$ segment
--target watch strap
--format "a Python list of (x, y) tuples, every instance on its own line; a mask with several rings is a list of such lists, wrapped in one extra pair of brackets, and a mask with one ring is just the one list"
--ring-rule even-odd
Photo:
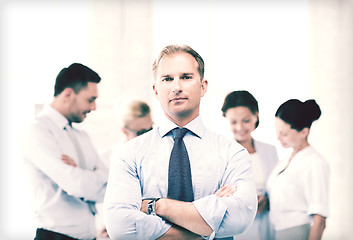
[(147, 214), (150, 215), (154, 215), (155, 217), (156, 213), (155, 210), (155, 206), (156, 202), (161, 198), (153, 198), (155, 199), (151, 199), (151, 200), (147, 205)]

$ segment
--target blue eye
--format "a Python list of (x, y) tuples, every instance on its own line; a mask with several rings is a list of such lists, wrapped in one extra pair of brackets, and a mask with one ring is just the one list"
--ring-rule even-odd
[(164, 81), (168, 81), (166, 82), (171, 81), (173, 80), (173, 79), (169, 77), (167, 77), (162, 80)]
[(190, 76), (184, 75), (186, 76), (182, 76), (181, 79), (188, 79), (186, 80), (191, 79), (192, 79), (192, 76)]

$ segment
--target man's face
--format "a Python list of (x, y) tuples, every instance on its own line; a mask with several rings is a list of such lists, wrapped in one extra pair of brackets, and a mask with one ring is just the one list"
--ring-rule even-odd
[(151, 114), (147, 114), (146, 116), (138, 118), (131, 120), (127, 126), (124, 127), (125, 131), (123, 131), (125, 135), (127, 141), (132, 139), (152, 129), (153, 123), (151, 116)]
[(88, 113), (93, 110), (96, 110), (96, 104), (95, 100), (96, 100), (98, 96), (97, 83), (92, 82), (88, 82), (87, 87), (80, 90), (77, 94), (73, 91), (72, 90), (72, 95), (70, 99), (68, 115), (67, 117), (69, 121), (78, 123), (82, 122)]
[(163, 57), (159, 63), (157, 70), (156, 79), (153, 89), (157, 98), (160, 102), (163, 110), (171, 120), (188, 120), (190, 121), (199, 115), (199, 111), (200, 99), (205, 95), (207, 88), (207, 80), (201, 80), (198, 70), (198, 64), (191, 54), (185, 53), (175, 53)]

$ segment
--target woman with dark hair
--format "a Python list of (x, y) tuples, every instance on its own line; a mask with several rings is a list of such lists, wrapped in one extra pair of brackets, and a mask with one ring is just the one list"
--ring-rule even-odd
[(230, 123), (231, 130), (234, 135), (235, 140), (248, 150), (251, 156), (252, 162), (253, 174), (258, 194), (258, 210), (254, 221), (250, 229), (243, 234), (236, 236), (237, 240), (247, 239), (252, 240), (260, 239), (263, 240), (271, 239), (272, 233), (270, 226), (268, 214), (269, 204), (265, 186), (269, 175), (278, 161), (277, 152), (275, 147), (271, 145), (253, 139), (251, 134), (259, 126), (259, 110), (257, 100), (247, 91), (233, 91), (226, 96), (222, 109), (223, 115)]
[(275, 230), (275, 235), (276, 239), (307, 239), (311, 240), (316, 239), (321, 239), (325, 226), (328, 213), (328, 197), (329, 175), (329, 167), (326, 161), (308, 142), (308, 137), (312, 123), (320, 117), (321, 111), (315, 100), (309, 100), (302, 102), (296, 99), (291, 99), (282, 104), (278, 109), (275, 115), (275, 124), (277, 137), (283, 147), (293, 149), (292, 154), (278, 164), (270, 175), (267, 186), (271, 205), (270, 218)]

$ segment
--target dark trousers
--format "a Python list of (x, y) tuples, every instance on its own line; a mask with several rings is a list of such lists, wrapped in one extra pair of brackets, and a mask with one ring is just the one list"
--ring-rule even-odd
[(70, 237), (66, 235), (59, 233), (51, 231), (45, 229), (37, 228), (36, 232), (36, 236), (35, 236), (34, 240), (78, 240), (78, 239)]

